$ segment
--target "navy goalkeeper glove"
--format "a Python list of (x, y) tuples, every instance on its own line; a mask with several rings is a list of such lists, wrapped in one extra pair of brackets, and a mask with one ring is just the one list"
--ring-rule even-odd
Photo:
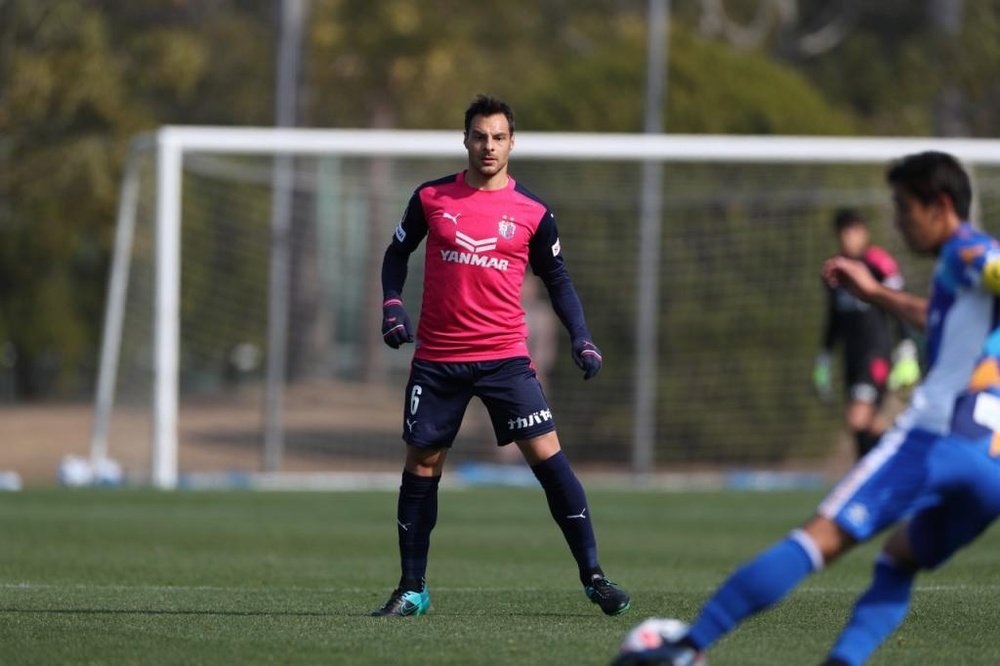
[(596, 375), (600, 370), (602, 363), (602, 357), (600, 351), (591, 340), (584, 338), (576, 338), (572, 344), (572, 353), (573, 359), (580, 369), (584, 370), (584, 379), (588, 380)]
[(404, 308), (401, 300), (397, 298), (391, 298), (384, 301), (383, 306), (382, 334), (385, 343), (393, 349), (398, 349), (402, 344), (414, 341), (410, 319)]

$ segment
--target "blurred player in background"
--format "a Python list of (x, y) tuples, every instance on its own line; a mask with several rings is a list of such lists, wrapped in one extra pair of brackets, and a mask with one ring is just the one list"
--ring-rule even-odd
[(376, 616), (422, 615), (431, 604), (425, 578), (431, 533), (437, 518), (437, 491), (447, 453), (457, 434), (472, 396), (479, 397), (488, 410), (498, 446), (515, 442), (543, 488), (552, 514), (578, 564), (580, 580), (588, 598), (610, 616), (629, 609), (630, 596), (606, 577), (599, 564), (591, 513), (582, 487), (562, 451), (551, 411), (529, 356), (524, 311), (520, 300), (527, 266), (545, 283), (552, 306), (571, 337), (573, 358), (588, 380), (599, 372), (603, 360), (587, 328), (581, 303), (565, 266), (554, 216), (544, 203), (508, 175), (508, 158), (514, 143), (514, 115), (509, 105), (493, 97), (479, 96), (466, 111), (464, 141), (468, 154), (468, 170), (421, 185), (413, 194), (383, 259), (382, 278), (384, 296), (382, 334), (390, 348), (415, 340), (401, 297), (409, 257), (426, 237), (426, 258), (422, 306), (410, 376), (405, 392), (403, 440), (408, 444), (397, 509), (397, 527), (402, 570), (399, 584)]
[[(804, 525), (733, 572), (708, 601), (686, 634), (647, 649), (622, 648), (617, 663), (698, 664), (705, 650), (747, 618), (781, 600), (806, 577), (900, 520), (876, 560), (871, 586), (862, 594), (825, 664), (835, 666), (862, 664), (905, 618), (915, 574), (921, 569), (933, 569), (978, 536), (1000, 512), (1000, 333), (996, 332), (1000, 310), (1000, 242), (967, 224), (972, 195), (968, 176), (956, 159), (942, 152), (914, 154), (892, 164), (886, 176), (893, 192), (896, 223), (912, 250), (938, 256), (929, 300), (889, 288), (877, 280), (862, 261), (836, 256), (824, 265), (825, 279), (927, 331), (929, 366), (924, 380), (914, 389), (909, 406), (871, 452), (839, 482)], [(987, 357), (977, 365), (977, 358), (985, 347)]]
[[(875, 444), (887, 425), (879, 411), (887, 390), (895, 390), (911, 386), (920, 380), (916, 344), (907, 334), (907, 327), (883, 310), (858, 298), (844, 285), (824, 283), (829, 298), (821, 348), (814, 367), (813, 380), (818, 394), (825, 402), (832, 400), (831, 373), (831, 358), (836, 343), (843, 342), (845, 387), (847, 395), (845, 422), (854, 440), (857, 458), (864, 456)], [(841, 209), (835, 214), (834, 223), (840, 255), (862, 262), (877, 280), (890, 289), (903, 289), (903, 279), (895, 259), (885, 250), (871, 243), (868, 226), (858, 212), (852, 209)], [(893, 351), (893, 338), (900, 340)]]

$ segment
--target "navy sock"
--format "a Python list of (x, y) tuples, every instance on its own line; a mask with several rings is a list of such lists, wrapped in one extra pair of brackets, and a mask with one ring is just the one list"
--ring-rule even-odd
[(900, 568), (888, 557), (880, 556), (875, 566), (871, 585), (857, 601), (849, 620), (830, 653), (830, 657), (838, 659), (849, 665), (863, 664), (869, 657), (899, 625), (907, 613), (915, 573), (908, 569)]
[(760, 554), (737, 570), (719, 587), (702, 609), (687, 636), (690, 643), (701, 650), (705, 649), (749, 616), (779, 601), (820, 564), (814, 561), (818, 554), (811, 554), (802, 540), (809, 540), (804, 534), (794, 534)]
[(590, 513), (583, 487), (571, 469), (568, 459), (563, 452), (559, 452), (542, 462), (532, 466), (532, 470), (544, 490), (552, 516), (561, 529), (579, 569), (580, 581), (587, 586), (594, 575), (603, 575), (598, 563), (596, 540), (592, 526)]
[(431, 532), (437, 521), (437, 491), (441, 476), (425, 477), (416, 475), (403, 470), (397, 509), (397, 529), (402, 573), (400, 584), (401, 589), (417, 591), (421, 589), (426, 572)]

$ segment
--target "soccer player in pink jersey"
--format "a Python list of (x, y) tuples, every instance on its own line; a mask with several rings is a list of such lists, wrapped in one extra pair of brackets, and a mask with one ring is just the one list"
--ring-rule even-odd
[[(608, 615), (620, 615), (630, 607), (629, 595), (606, 577), (599, 564), (590, 510), (583, 489), (560, 446), (552, 414), (529, 357), (521, 290), (528, 265), (546, 286), (553, 308), (572, 338), (572, 357), (588, 380), (598, 373), (603, 360), (587, 329), (583, 309), (564, 263), (554, 216), (544, 203), (508, 175), (508, 159), (514, 144), (514, 117), (510, 106), (495, 97), (478, 96), (465, 112), (464, 144), (468, 152), (468, 169), (417, 187), (385, 253), (382, 270), (384, 341), (393, 348), (415, 341), (415, 349), (404, 400), (403, 437), (407, 447), (396, 513), (402, 574), (398, 585), (374, 616), (423, 615), (431, 602), (425, 578), (431, 532), (437, 518), (437, 491), (446, 458), (473, 395), (486, 405), (499, 446), (516, 443), (544, 490), (552, 516), (561, 529), (577, 565), (586, 596)], [(426, 238), (426, 256), (422, 307), (416, 338), (401, 298), (409, 257)]]

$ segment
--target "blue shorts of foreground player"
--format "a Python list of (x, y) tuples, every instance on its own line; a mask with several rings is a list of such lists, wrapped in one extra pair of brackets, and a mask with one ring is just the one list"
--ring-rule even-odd
[(884, 528), (904, 518), (910, 518), (909, 535), (918, 562), (925, 568), (935, 568), (982, 533), (1000, 513), (1000, 462), (991, 450), (992, 435), (969, 436), (957, 434), (942, 436), (920, 430), (892, 430), (884, 436), (877, 447), (856, 465), (820, 505), (819, 513), (832, 519), (857, 541), (865, 541)]
[(480, 398), (488, 411), (498, 445), (506, 445), (513, 441), (536, 437), (555, 430), (555, 422), (531, 361), (526, 356), (500, 360), (479, 362), (438, 362), (414, 360), (405, 394), (403, 438), (407, 443), (424, 448), (450, 447), (457, 435), (467, 407), (472, 397)]

